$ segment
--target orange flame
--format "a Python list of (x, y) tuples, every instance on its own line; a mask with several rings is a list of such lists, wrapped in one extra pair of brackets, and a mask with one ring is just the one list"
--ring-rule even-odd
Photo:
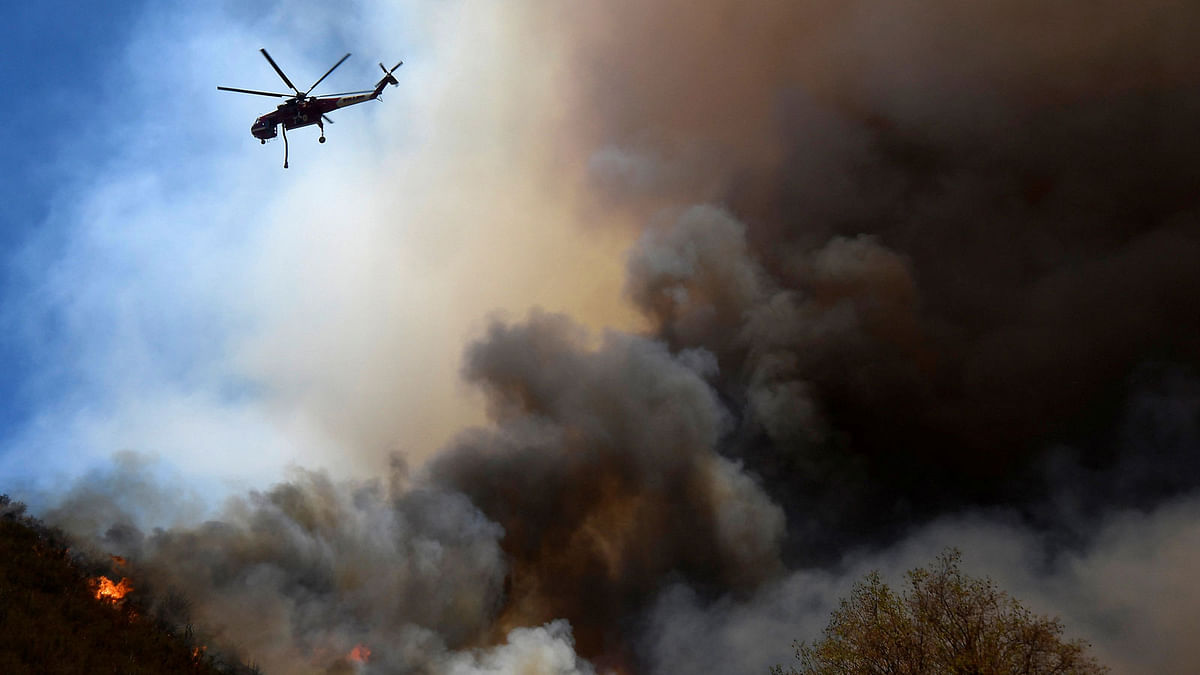
[(207, 648), (206, 644), (193, 648), (192, 653), (192, 658), (193, 662), (199, 663), (202, 659)]
[(120, 582), (115, 583), (105, 576), (101, 576), (88, 581), (93, 590), (97, 600), (107, 600), (114, 603), (114, 604), (123, 599), (133, 588), (126, 578), (121, 578)]
[(349, 660), (360, 663), (364, 663), (368, 662), (371, 655), (371, 651), (365, 644), (357, 644), (350, 652), (347, 657)]

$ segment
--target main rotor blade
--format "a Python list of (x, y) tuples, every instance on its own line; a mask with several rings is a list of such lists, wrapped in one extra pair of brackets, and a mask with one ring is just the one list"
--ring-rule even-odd
[(260, 48), (260, 51), (284, 82), (299, 95), (303, 97), (303, 95), (287, 77), (264, 48)]
[(243, 89), (218, 86), (217, 89), (227, 91), (259, 95), (285, 98), (289, 96), (289, 94), (285, 94)]
[(323, 99), (328, 98), (344, 96), (362, 94), (368, 93), (372, 93), (373, 90), (361, 90), (359, 91), (345, 92), (333, 94), (323, 94), (318, 97)]
[(309, 93), (334, 70), (339, 66), (352, 55), (347, 53), (310, 87), (305, 93), (306, 96)]

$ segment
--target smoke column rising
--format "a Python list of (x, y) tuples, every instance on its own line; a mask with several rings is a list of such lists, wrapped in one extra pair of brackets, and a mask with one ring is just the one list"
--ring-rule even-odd
[[(1049, 9), (1027, 3), (711, 2), (590, 2), (513, 7), (498, 37), (517, 63), (539, 57), (516, 47), (539, 35), (560, 59), (548, 79), (556, 100), (518, 207), (571, 192), (557, 213), (633, 242), (625, 259), (625, 295), (647, 323), (643, 332), (588, 329), (606, 322), (545, 309), (488, 321), (464, 352), (462, 375), (486, 402), (486, 423), (459, 433), (425, 464), (392, 457), (388, 480), (335, 480), (315, 470), (233, 501), (210, 523), (145, 533), (131, 514), (73, 528), (132, 560), (157, 588), (186, 588), (202, 620), (273, 672), (632, 672), (757, 672), (788, 658), (791, 639), (813, 637), (852, 580), (875, 566), (893, 578), (951, 544), (965, 550), (968, 572), (987, 573), (1037, 610), (1060, 615), (1122, 673), (1172, 669), (1196, 660), (1184, 630), (1200, 613), (1185, 572), (1195, 567), (1200, 317), (1191, 304), (1200, 283), (1200, 174), (1198, 9), (1179, 3), (1070, 3)], [(368, 394), (397, 386), (383, 381), (346, 400), (345, 422), (365, 404), (376, 421), (388, 407)], [(370, 646), (371, 660), (353, 667), (344, 658), (358, 643)], [(497, 185), (465, 169), (464, 193)], [(489, 278), (463, 281), (488, 297)], [(498, 223), (521, 221), (498, 208)], [(337, 411), (327, 400), (305, 410)]]

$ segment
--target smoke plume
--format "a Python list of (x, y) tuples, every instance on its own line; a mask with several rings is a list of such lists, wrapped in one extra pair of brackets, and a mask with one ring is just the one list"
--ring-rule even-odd
[[(56, 519), (130, 560), (155, 588), (184, 591), (194, 602), (197, 622), (272, 672), (585, 673), (759, 672), (788, 658), (791, 640), (812, 638), (854, 578), (874, 567), (893, 577), (951, 545), (964, 549), (967, 571), (987, 573), (1036, 610), (1059, 615), (1121, 673), (1171, 670), (1195, 661), (1195, 647), (1180, 626), (1195, 625), (1200, 605), (1183, 570), (1195, 568), (1200, 445), (1200, 265), (1200, 45), (1200, 7), (1176, 2), (960, 3), (663, 1), (562, 3), (516, 13), (511, 40), (544, 34), (562, 54), (561, 105), (571, 113), (550, 128), (550, 163), (585, 181), (578, 214), (620, 212), (638, 223), (626, 261), (625, 296), (647, 322), (643, 332), (595, 331), (568, 315), (535, 309), (519, 321), (493, 318), (464, 351), (462, 376), (486, 401), (487, 423), (461, 432), (427, 463), (411, 467), (395, 456), (388, 480), (336, 481), (316, 470), (231, 502), (209, 523), (145, 532), (128, 512), (82, 521), (68, 498)], [(359, 643), (371, 648), (365, 664), (347, 658)]]
[(665, 578), (673, 575), (710, 588), (750, 589), (780, 571), (779, 546), (784, 526), (783, 515), (739, 465), (717, 453), (725, 421), (721, 407), (701, 375), (716, 366), (705, 352), (670, 353), (660, 342), (608, 333), (594, 350), (585, 348), (582, 330), (564, 317), (535, 314), (520, 326), (493, 325), (486, 337), (467, 352), (466, 376), (487, 390), (494, 429), (468, 433), (431, 464), (432, 479), (459, 491), (505, 529), (503, 548), (513, 566), (502, 623), (536, 624), (558, 617), (570, 617), (585, 653), (622, 655), (629, 618), (637, 615)]
[[(603, 113), (585, 130), (642, 162), (622, 185), (616, 164), (598, 160), (606, 194), (641, 201), (656, 174), (664, 180), (649, 228), (631, 254), (627, 291), (671, 349), (708, 349), (721, 365), (715, 388), (734, 406), (737, 428), (725, 450), (771, 480), (773, 496), (816, 523), (823, 541), (866, 530), (889, 530), (949, 508), (1010, 502), (1051, 445), (1071, 445), (1085, 464), (1109, 464), (1117, 452), (1112, 421), (1148, 361), (1193, 368), (1200, 356), (1190, 294), (1200, 283), (1193, 261), (1200, 248), (1196, 206), (1200, 141), (1192, 121), (1200, 108), (1196, 53), (1167, 25), (1196, 25), (1200, 14), (1167, 2), (1131, 9), (1109, 2), (1085, 12), (1044, 16), (1016, 2), (969, 8), (942, 2), (904, 8), (869, 2), (745, 9), (718, 1), (703, 12), (634, 6), (591, 14), (581, 52), (604, 73), (580, 80), (584, 98)], [(722, 206), (687, 208), (695, 192)], [(694, 166), (695, 175), (680, 180), (679, 165)], [(683, 209), (671, 216), (664, 200)]]

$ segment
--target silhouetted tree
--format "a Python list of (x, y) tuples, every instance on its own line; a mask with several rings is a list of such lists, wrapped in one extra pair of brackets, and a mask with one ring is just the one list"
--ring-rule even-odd
[[(908, 589), (898, 597), (874, 572), (855, 584), (850, 599), (843, 599), (824, 631), (824, 637), (812, 645), (796, 643), (796, 656), (801, 668), (788, 670), (791, 675), (856, 675), (860, 674), (929, 675), (1089, 675), (1109, 672), (1086, 653), (1087, 642), (1063, 640), (1063, 624), (1056, 618), (1036, 616), (989, 580), (969, 577), (960, 571), (961, 552), (949, 549), (926, 568), (907, 572)], [(785, 675), (782, 666), (771, 668), (772, 675)]]

